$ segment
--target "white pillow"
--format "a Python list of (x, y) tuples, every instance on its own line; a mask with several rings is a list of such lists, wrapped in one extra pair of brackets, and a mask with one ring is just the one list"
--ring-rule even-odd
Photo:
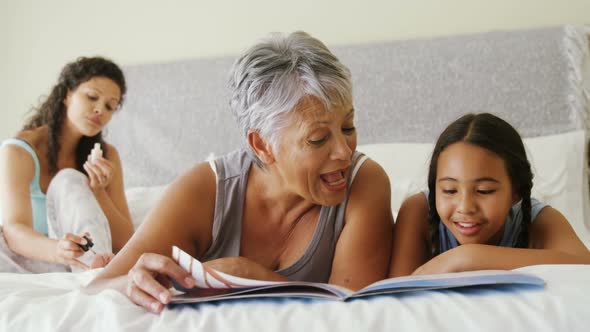
[[(560, 211), (569, 221), (580, 238), (590, 247), (590, 200), (588, 180), (586, 169), (587, 162), (586, 137), (584, 130), (580, 130), (561, 134), (523, 139), (533, 169), (534, 177), (533, 197), (545, 202)], [(388, 143), (386, 144), (377, 144), (359, 145), (357, 149), (364, 153), (377, 162), (385, 169), (390, 179), (392, 187), (392, 210), (396, 217), (401, 203), (409, 196), (427, 187), (427, 177), (429, 161), (434, 144)]]
[(128, 189), (125, 192), (134, 228), (137, 229), (143, 221), (151, 209), (159, 199), (167, 187), (167, 185), (160, 185), (162, 186), (140, 187), (136, 187)]
[[(144, 220), (148, 213), (155, 205), (169, 185), (159, 185), (157, 186), (133, 187), (124, 191), (127, 199), (133, 225), (136, 230)], [(210, 153), (206, 159), (210, 164), (216, 174), (215, 165), (212, 161), (216, 158), (214, 153)]]

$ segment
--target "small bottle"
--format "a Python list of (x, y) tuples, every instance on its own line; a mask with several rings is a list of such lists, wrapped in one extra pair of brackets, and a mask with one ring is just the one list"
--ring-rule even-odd
[(100, 143), (96, 143), (95, 142), (94, 147), (91, 151), (90, 161), (94, 164), (98, 158), (101, 158), (103, 154), (103, 152), (101, 149)]

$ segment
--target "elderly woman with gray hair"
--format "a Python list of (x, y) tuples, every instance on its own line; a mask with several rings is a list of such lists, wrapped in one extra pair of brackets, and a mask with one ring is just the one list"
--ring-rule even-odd
[(216, 270), (247, 278), (266, 280), (295, 280), (332, 283), (352, 289), (358, 289), (387, 276), (391, 245), (393, 217), (390, 206), (390, 185), (387, 175), (378, 164), (355, 151), (357, 143), (350, 72), (320, 41), (303, 32), (296, 32), (288, 35), (273, 34), (255, 44), (235, 62), (230, 81), (232, 91), (231, 106), (247, 144), (245, 148), (228, 154), (212, 162), (199, 164), (174, 182), (131, 240), (89, 287), (92, 291), (106, 287), (119, 289), (137, 304), (153, 312), (160, 312), (172, 297), (168, 289), (172, 279), (187, 288), (195, 286), (192, 276), (171, 259), (171, 248), (174, 244)]

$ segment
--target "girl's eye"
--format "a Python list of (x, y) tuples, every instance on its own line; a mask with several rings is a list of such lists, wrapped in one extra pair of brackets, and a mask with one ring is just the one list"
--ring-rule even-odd
[(454, 194), (458, 191), (454, 189), (444, 189), (441, 191), (445, 194)]
[(342, 132), (346, 135), (351, 135), (355, 132), (356, 128), (354, 126), (352, 127), (346, 128), (342, 128)]
[(492, 194), (497, 191), (494, 189), (491, 189), (487, 190), (478, 190), (477, 192), (480, 194), (487, 195)]
[(92, 95), (87, 95), (88, 99), (93, 100), (91, 101), (95, 101), (98, 100), (98, 96)]
[(109, 104), (107, 104), (106, 107), (108, 111), (114, 111), (116, 108), (117, 107)]

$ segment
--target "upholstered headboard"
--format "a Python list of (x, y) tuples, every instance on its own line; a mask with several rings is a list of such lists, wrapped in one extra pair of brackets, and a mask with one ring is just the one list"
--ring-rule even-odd
[[(526, 137), (566, 132), (586, 127), (589, 99), (583, 88), (583, 71), (589, 71), (588, 40), (580, 28), (566, 26), (531, 30), (498, 32), (452, 37), (330, 47), (352, 73), (354, 86), (354, 100), (360, 144), (396, 142), (431, 142), (449, 122), (467, 112), (492, 112), (508, 120)], [(221, 57), (189, 60), (167, 63), (130, 66), (124, 68), (128, 83), (128, 95), (125, 105), (116, 115), (107, 130), (107, 140), (116, 145), (121, 154), (127, 187), (165, 184), (212, 153), (221, 154), (239, 147), (242, 141), (228, 106), (227, 79), (234, 57)]]

